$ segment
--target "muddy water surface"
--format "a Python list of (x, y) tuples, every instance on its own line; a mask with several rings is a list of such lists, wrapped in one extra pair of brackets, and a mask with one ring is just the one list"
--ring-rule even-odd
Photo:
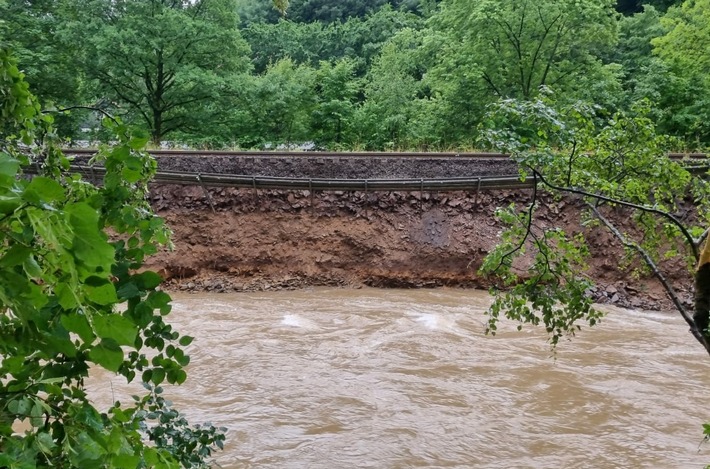
[[(398, 468), (421, 467), (495, 468), (693, 468), (710, 462), (710, 446), (699, 447), (702, 421), (710, 419), (710, 407), (702, 405), (710, 395), (710, 361), (693, 341), (681, 319), (671, 314), (613, 309), (597, 328), (583, 330), (573, 341), (562, 344), (554, 361), (541, 331), (533, 329), (517, 332), (514, 325), (505, 323), (497, 337), (485, 336), (483, 313), (490, 299), (485, 293), (459, 290), (408, 291), (318, 289), (294, 292), (221, 295), (176, 295), (172, 322), (196, 340), (188, 349), (192, 357), (186, 384), (165, 391), (195, 423), (207, 421), (228, 427), (228, 446), (216, 459), (223, 468)], [(131, 391), (117, 378), (105, 374), (90, 384), (97, 401), (105, 405)]]

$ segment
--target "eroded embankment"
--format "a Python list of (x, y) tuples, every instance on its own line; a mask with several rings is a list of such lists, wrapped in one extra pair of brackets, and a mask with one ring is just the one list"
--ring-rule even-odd
[[(151, 196), (153, 206), (173, 230), (174, 251), (161, 253), (150, 260), (150, 267), (163, 272), (169, 288), (182, 290), (235, 291), (290, 289), (321, 285), (418, 288), (443, 286), (487, 289), (491, 282), (476, 275), (482, 260), (497, 242), (501, 227), (493, 215), (496, 207), (529, 202), (529, 191), (504, 191), (480, 193), (360, 192), (258, 191), (247, 189), (209, 189), (209, 198), (200, 186), (155, 186)], [(598, 301), (637, 308), (662, 309), (668, 305), (662, 290), (653, 279), (634, 280), (630, 269), (619, 272), (617, 264), (622, 255), (622, 248), (600, 228), (582, 228), (578, 223), (580, 206), (572, 200), (555, 201), (542, 199), (541, 223), (575, 232), (587, 229), (592, 257), (588, 274), (600, 286), (592, 293)], [(690, 279), (684, 267), (679, 263), (666, 266), (685, 300), (690, 301)], [(628, 219), (628, 214), (618, 213), (619, 220)]]

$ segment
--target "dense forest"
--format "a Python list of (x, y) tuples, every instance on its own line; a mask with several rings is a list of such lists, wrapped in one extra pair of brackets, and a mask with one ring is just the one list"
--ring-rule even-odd
[(0, 0), (0, 42), (11, 47), (40, 101), (56, 112), (61, 135), (78, 140), (102, 139), (99, 123), (103, 114), (118, 116), (150, 133), (154, 142), (206, 147), (272, 148), (279, 145), (309, 144), (312, 149), (438, 149), (479, 148), (478, 135), (487, 106), (503, 98), (532, 99), (552, 92), (558, 104), (583, 101), (595, 104), (601, 120), (619, 110), (633, 113), (639, 100), (648, 100), (658, 131), (678, 137), (677, 149), (703, 149), (710, 143), (710, 0), (649, 0), (647, 5), (635, 0), (404, 0), (291, 0), (284, 17), (266, 0)]

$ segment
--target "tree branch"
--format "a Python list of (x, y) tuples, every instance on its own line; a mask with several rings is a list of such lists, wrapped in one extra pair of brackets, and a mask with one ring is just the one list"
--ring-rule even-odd
[(698, 249), (699, 249), (701, 244), (707, 239), (710, 233), (710, 228), (708, 228), (696, 239), (694, 241)]
[(599, 194), (592, 193), (584, 190), (571, 187), (564, 187), (558, 186), (547, 181), (543, 175), (535, 168), (527, 166), (540, 181), (550, 188), (562, 192), (566, 192), (595, 198), (607, 202), (640, 210), (649, 213), (653, 213), (667, 219), (680, 230), (690, 247), (696, 261), (699, 259), (699, 252), (694, 239), (690, 234), (687, 229), (676, 217), (669, 213), (655, 208), (636, 204)]
[(644, 261), (661, 283), (666, 291), (671, 300), (683, 318), (690, 327), (690, 331), (696, 339), (705, 347), (706, 351), (710, 354), (710, 344), (706, 339), (702, 332), (697, 327), (693, 318), (685, 308), (679, 298), (673, 287), (668, 281), (650, 256), (638, 243), (630, 241), (607, 219), (605, 218), (593, 204), (587, 202), (586, 205), (592, 210), (595, 215), (612, 233), (623, 245), (638, 252)]
[(119, 123), (116, 118), (108, 112), (98, 107), (81, 105), (73, 105), (75, 106), (64, 107), (66, 108), (57, 109), (53, 111), (45, 110), (41, 111), (44, 113), (48, 113), (55, 112), (60, 113), (76, 109), (88, 110), (101, 113), (105, 117), (109, 118), (111, 120), (116, 124), (120, 124)]
[(533, 212), (534, 208), (537, 198), (537, 176), (534, 172), (533, 176), (535, 181), (533, 188), (533, 194), (532, 199), (530, 205), (528, 209), (528, 217), (526, 231), (525, 235), (521, 241), (518, 246), (508, 252), (502, 256), (497, 267), (491, 271), (496, 272), (503, 264), (506, 259), (521, 249), (525, 244), (529, 236), (535, 236), (532, 232), (532, 224)]

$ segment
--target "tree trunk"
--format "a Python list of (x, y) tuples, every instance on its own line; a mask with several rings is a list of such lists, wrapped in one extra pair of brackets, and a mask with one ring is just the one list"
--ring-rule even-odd
[(162, 111), (157, 109), (153, 109), (153, 123), (151, 132), (152, 138), (152, 143), (158, 148), (160, 148), (162, 137)]
[(697, 328), (704, 336), (710, 338), (710, 333), (707, 331), (710, 317), (710, 238), (706, 241), (700, 256), (695, 276), (695, 305), (693, 318)]

